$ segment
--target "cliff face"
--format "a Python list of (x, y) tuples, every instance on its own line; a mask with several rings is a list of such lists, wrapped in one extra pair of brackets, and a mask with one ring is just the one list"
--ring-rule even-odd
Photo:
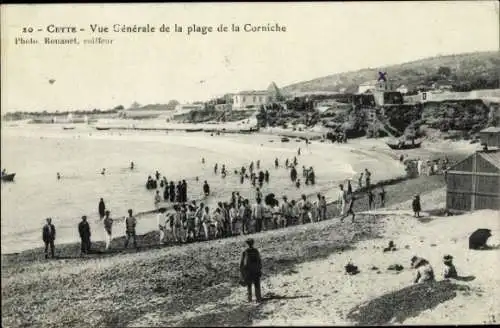
[(412, 104), (390, 105), (378, 110), (372, 109), (378, 115), (370, 121), (367, 114), (370, 109), (352, 109), (344, 119), (344, 127), (350, 130), (356, 131), (356, 133), (349, 133), (353, 136), (365, 135), (369, 137), (381, 137), (387, 135), (398, 137), (403, 135), (419, 137), (425, 135), (427, 129), (434, 129), (443, 132), (453, 132), (465, 137), (471, 137), (484, 128), (491, 126), (497, 126), (500, 122), (500, 105), (496, 103), (486, 103), (481, 100), (458, 100), (454, 101), (432, 102), (421, 104)]

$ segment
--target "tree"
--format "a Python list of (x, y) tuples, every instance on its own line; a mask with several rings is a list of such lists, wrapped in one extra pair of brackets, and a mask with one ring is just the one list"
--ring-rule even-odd
[(438, 74), (444, 77), (448, 77), (450, 76), (452, 72), (450, 67), (444, 66), (440, 66), (438, 70)]
[(131, 104), (130, 109), (138, 109), (141, 105), (137, 102), (135, 101)]
[(181, 104), (178, 102), (180, 101), (175, 100), (171, 100), (167, 103), (167, 107), (170, 109), (175, 109), (177, 105)]

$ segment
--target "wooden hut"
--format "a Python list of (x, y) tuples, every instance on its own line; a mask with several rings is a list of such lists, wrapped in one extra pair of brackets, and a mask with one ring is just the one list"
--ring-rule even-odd
[(500, 147), (500, 127), (490, 127), (480, 131), (480, 133), (481, 143), (486, 145), (489, 147)]
[(447, 209), (451, 211), (469, 211), (483, 209), (500, 209), (500, 150), (493, 150), (489, 151), (478, 151), (452, 167), (448, 170), (446, 178), (447, 188)]

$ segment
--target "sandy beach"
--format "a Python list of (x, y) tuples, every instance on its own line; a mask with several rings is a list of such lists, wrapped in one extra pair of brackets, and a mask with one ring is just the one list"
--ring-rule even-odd
[[(59, 246), (60, 260), (42, 260), (42, 250), (38, 249), (11, 255), (2, 255), (2, 293), (3, 325), (11, 327), (33, 326), (56, 327), (83, 325), (112, 326), (146, 326), (169, 325), (178, 326), (343, 324), (356, 322), (345, 317), (357, 305), (412, 284), (412, 272), (409, 268), (409, 259), (413, 254), (429, 258), (439, 279), (442, 254), (454, 254), (459, 275), (476, 277), (470, 282), (465, 282), (464, 293), (434, 308), (424, 308), (414, 316), (401, 319), (404, 323), (486, 322), (496, 315), (494, 299), (498, 292), (494, 272), (498, 256), (497, 251), (470, 251), (466, 249), (467, 234), (479, 227), (492, 229), (494, 236), (499, 228), (497, 213), (485, 211), (463, 216), (437, 217), (426, 215), (423, 220), (412, 218), (407, 200), (414, 193), (424, 193), (422, 201), (424, 212), (442, 207), (444, 183), (440, 175), (398, 182), (387, 186), (388, 205), (385, 209), (358, 217), (354, 224), (333, 219), (317, 223), (264, 232), (253, 235), (262, 254), (264, 263), (263, 293), (265, 300), (261, 305), (245, 303), (245, 289), (237, 284), (239, 256), (244, 247), (245, 236), (173, 247), (152, 246), (157, 235), (153, 232), (142, 236), (139, 243), (143, 246), (140, 251), (120, 249), (122, 239), (114, 240), (112, 246), (116, 251), (109, 254), (95, 253), (84, 259), (76, 257), (78, 244)], [(342, 269), (350, 258), (362, 271), (356, 276), (346, 276)], [(381, 252), (389, 240), (394, 240), (399, 250), (388, 254)], [(396, 263), (403, 265), (404, 270), (397, 274), (386, 270), (387, 266)], [(481, 311), (457, 311), (465, 305), (479, 307)], [(329, 217), (336, 217), (336, 206), (328, 206)], [(366, 202), (360, 201), (356, 211), (367, 211)], [(94, 249), (102, 249), (102, 243), (96, 243)], [(492, 236), (489, 243), (498, 243)], [(376, 265), (380, 272), (370, 269)]]

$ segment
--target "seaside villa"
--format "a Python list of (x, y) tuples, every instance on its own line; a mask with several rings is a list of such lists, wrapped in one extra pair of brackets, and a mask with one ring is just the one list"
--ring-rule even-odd
[(269, 104), (273, 102), (280, 101), (283, 97), (279, 89), (273, 81), (266, 90), (260, 90), (244, 91), (237, 93), (233, 95), (233, 110), (237, 110), (258, 109), (261, 105), (265, 105)]

